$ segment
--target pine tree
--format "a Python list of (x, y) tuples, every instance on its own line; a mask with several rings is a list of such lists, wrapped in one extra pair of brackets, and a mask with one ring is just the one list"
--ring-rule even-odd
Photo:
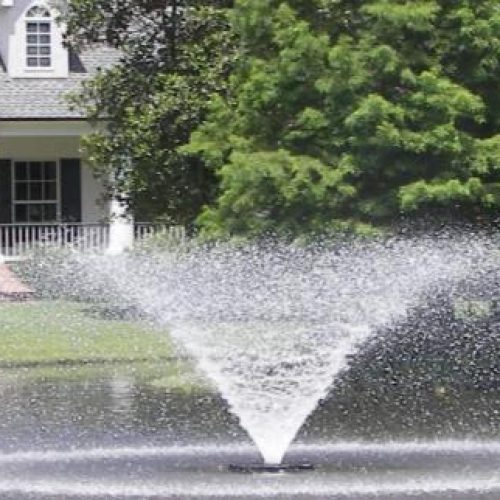
[(209, 118), (193, 135), (187, 150), (202, 155), (221, 179), (218, 200), (205, 208), (198, 222), (211, 235), (234, 234), (256, 235), (268, 230), (293, 234), (343, 228), (363, 229), (392, 222), (403, 213), (419, 215), (433, 213), (463, 217), (494, 217), (500, 203), (500, 10), (496, 0), (437, 0), (305, 1), (239, 0), (233, 14), (233, 28), (240, 41), (239, 63), (231, 78), (229, 95), (212, 97)]

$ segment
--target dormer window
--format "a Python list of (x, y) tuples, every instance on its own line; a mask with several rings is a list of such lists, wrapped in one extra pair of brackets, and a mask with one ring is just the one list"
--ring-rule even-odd
[(52, 17), (50, 12), (47, 8), (40, 6), (34, 6), (27, 11), (26, 16), (26, 65), (28, 69), (45, 68), (50, 68), (52, 65)]
[[(53, 0), (26, 0), (22, 2), (16, 0), (15, 10), (10, 11), (13, 25), (6, 39), (2, 24), (0, 28), (0, 46), (3, 62), (10, 77), (35, 79), (50, 78), (67, 78), (69, 74), (68, 51), (64, 44), (65, 24), (56, 22), (59, 11)], [(59, 2), (61, 6), (65, 3)]]

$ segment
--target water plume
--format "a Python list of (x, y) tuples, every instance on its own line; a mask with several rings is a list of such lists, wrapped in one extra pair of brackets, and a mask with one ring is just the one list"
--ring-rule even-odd
[(457, 284), (490, 267), (498, 267), (498, 257), (492, 239), (482, 235), (442, 234), (415, 238), (394, 238), (376, 241), (323, 242), (306, 246), (273, 242), (243, 245), (221, 244), (210, 246), (189, 245), (129, 254), (112, 258), (105, 256), (73, 256), (72, 264), (78, 271), (75, 286), (89, 295), (100, 295), (167, 327), (178, 345), (197, 361), (198, 368), (214, 383), (260, 451), (266, 463), (280, 463), (288, 447), (307, 417), (325, 396), (360, 344), (402, 318), (428, 296), (446, 291), (452, 293)]

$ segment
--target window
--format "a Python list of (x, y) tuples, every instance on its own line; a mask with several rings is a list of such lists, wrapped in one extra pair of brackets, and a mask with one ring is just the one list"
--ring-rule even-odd
[(58, 166), (56, 161), (15, 161), (13, 167), (13, 206), (14, 222), (20, 223), (37, 222), (55, 222), (58, 218), (59, 199), (58, 178)]
[(44, 7), (34, 6), (27, 11), (26, 16), (26, 66), (29, 68), (48, 68), (52, 66), (52, 21), (50, 11)]

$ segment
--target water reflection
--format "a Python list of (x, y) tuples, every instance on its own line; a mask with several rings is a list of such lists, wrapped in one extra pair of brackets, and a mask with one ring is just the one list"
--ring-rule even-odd
[[(96, 446), (137, 446), (212, 443), (251, 443), (225, 402), (215, 392), (204, 387), (194, 392), (183, 388), (173, 391), (161, 383), (165, 368), (161, 364), (124, 365), (15, 369), (0, 371), (0, 451), (81, 448)], [(444, 392), (437, 391), (432, 383), (423, 384), (415, 372), (403, 373), (404, 367), (399, 366), (393, 358), (403, 358), (395, 347), (391, 356), (383, 358), (377, 350), (367, 349), (335, 385), (326, 400), (322, 401), (300, 431), (295, 442), (308, 443), (325, 443), (347, 440), (389, 441), (419, 439), (496, 439), (499, 429), (500, 398), (497, 391), (481, 388), (473, 390), (448, 384)], [(430, 366), (435, 362), (428, 352), (426, 359)], [(390, 383), (396, 372), (400, 383)], [(391, 366), (392, 372), (387, 372), (386, 366)]]
[[(356, 384), (349, 373), (307, 422), (299, 437), (304, 444), (295, 444), (286, 457), (289, 462), (314, 461), (318, 470), (306, 474), (284, 475), (249, 475), (229, 473), (226, 465), (233, 462), (245, 463), (259, 461), (258, 452), (218, 395), (206, 389), (196, 392), (170, 391), (157, 382), (162, 379), (163, 366), (139, 365), (132, 366), (70, 367), (6, 370), (1, 373), (0, 396), (0, 495), (2, 499), (167, 498), (208, 498), (357, 499), (433, 499), (498, 499), (500, 494), (500, 479), (496, 472), (500, 466), (500, 444), (451, 442), (394, 444), (389, 442), (378, 444), (335, 443), (343, 431), (352, 434), (357, 423), (361, 425), (360, 435), (370, 435), (367, 414), (372, 411), (372, 420), (380, 420), (373, 407), (361, 408), (355, 394)], [(352, 426), (347, 426), (346, 408), (359, 418), (351, 418)], [(402, 416), (405, 412), (396, 406), (394, 410)]]
[[(141, 375), (134, 376), (129, 369), (110, 368), (84, 369), (58, 367), (56, 373), (46, 375), (43, 370), (28, 369), (4, 372), (2, 388), (0, 392), (0, 450), (64, 449), (78, 447), (135, 444), (178, 444), (199, 440), (212, 441), (248, 440), (217, 395), (210, 392), (199, 394), (170, 393), (160, 387), (156, 387), (141, 379)], [(152, 367), (158, 371), (161, 367)]]

